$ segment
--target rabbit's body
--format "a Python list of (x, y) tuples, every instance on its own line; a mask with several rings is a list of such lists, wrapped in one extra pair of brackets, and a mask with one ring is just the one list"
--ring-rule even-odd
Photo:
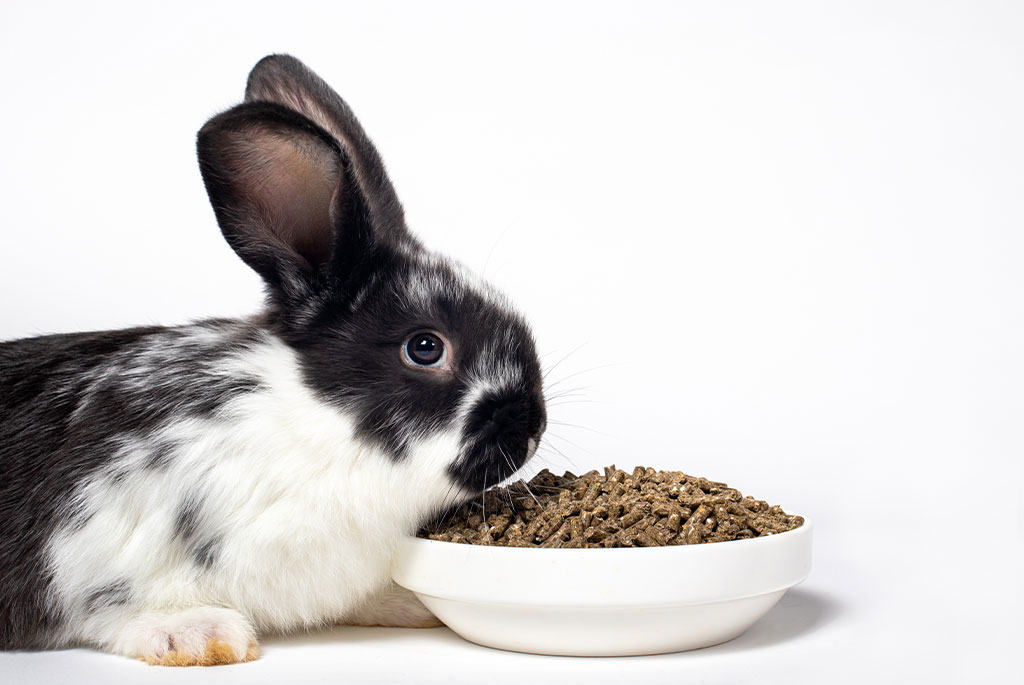
[[(389, 587), (388, 571), (396, 545), (433, 514), (512, 474), (534, 451), (545, 424), (539, 370), (528, 329), (498, 294), (454, 264), (421, 248), (396, 222), (385, 175), (354, 119), (337, 134), (348, 142), (338, 146), (311, 122), (259, 99), (214, 118), (200, 135), (200, 162), (227, 241), (268, 281), (269, 308), (250, 320), (214, 320), (178, 327), (48, 336), (0, 344), (0, 545), (0, 648), (50, 647), (84, 643), (161, 663), (219, 663), (253, 658), (256, 632), (278, 632), (346, 620), (422, 624), (429, 615), (413, 600)], [(304, 180), (276, 200), (265, 179), (250, 185), (264, 195), (251, 207), (242, 196), (250, 186), (224, 187), (225, 179), (265, 168)], [(323, 85), (294, 59), (278, 56), (262, 62), (266, 86), (284, 79), (307, 95)], [(327, 219), (311, 206), (326, 193), (332, 209), (324, 236), (296, 236), (296, 228)], [(328, 176), (321, 191), (297, 165), (310, 163)], [(232, 171), (232, 158), (242, 154), (259, 157)], [(279, 230), (268, 224), (307, 213)], [(247, 221), (237, 219), (246, 209), (262, 213)], [(352, 116), (338, 99), (331, 111)], [(308, 200), (291, 204), (292, 194), (305, 192)]]
[[(22, 606), (4, 604), (5, 625), (21, 624), (21, 636), (4, 635), (4, 647), (64, 645), (84, 641), (127, 652), (121, 626), (147, 608), (229, 606), (241, 609), (258, 630), (272, 632), (339, 621), (385, 582), (394, 545), (447, 497), (463, 496), (444, 475), (444, 467), (458, 448), (458, 435), (436, 435), (410, 447), (417, 454), (397, 461), (357, 437), (354, 422), (316, 397), (303, 381), (296, 354), (273, 335), (246, 322), (215, 321), (184, 327), (45, 337), (0, 345), (0, 367), (5, 389), (23, 389), (21, 397), (4, 397), (0, 443), (10, 444), (13, 430), (25, 430), (24, 453), (5, 456), (4, 503), (11, 513), (0, 533), (4, 551), (24, 551), (18, 573), (5, 572), (1, 584), (34, 582), (30, 592), (3, 592)], [(45, 369), (18, 357), (48, 359)], [(38, 395), (27, 395), (34, 379)], [(98, 364), (95, 349), (106, 350)], [(20, 549), (33, 537), (32, 550)], [(392, 496), (405, 503), (396, 509)], [(36, 495), (26, 502), (19, 493)]]

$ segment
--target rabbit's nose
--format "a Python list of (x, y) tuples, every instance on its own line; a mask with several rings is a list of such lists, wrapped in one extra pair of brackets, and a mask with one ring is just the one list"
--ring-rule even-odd
[(487, 439), (502, 437), (509, 438), (518, 434), (524, 438), (529, 437), (539, 438), (546, 424), (546, 416), (542, 399), (539, 394), (524, 394), (517, 392), (506, 392), (486, 396), (478, 402), (470, 416), (468, 428), (473, 433)]
[(519, 398), (503, 398), (493, 400), (488, 407), (490, 414), (487, 428), (500, 433), (512, 428), (521, 428), (524, 422), (529, 416), (529, 403)]

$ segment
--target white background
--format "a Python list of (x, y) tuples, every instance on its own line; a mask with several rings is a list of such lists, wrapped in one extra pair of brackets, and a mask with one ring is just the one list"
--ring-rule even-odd
[(729, 645), (669, 656), (605, 660), (522, 656), (468, 645), (447, 630), (350, 629), (268, 642), (260, 662), (223, 669), (166, 671), (91, 651), (0, 655), (0, 681), (62, 677), (83, 681), (282, 682), (300, 678), (334, 682), (514, 682), (544, 676), (564, 682), (976, 682), (1011, 674), (1022, 636), (1024, 337), (1024, 206), (1024, 13), (1018, 3), (972, 2), (492, 3), (143, 3), (4, 3), (0, 16), (0, 204), (0, 338), (249, 313), (260, 306), (260, 282), (224, 244), (209, 209), (194, 157), (194, 133), (209, 116), (240, 101), (248, 68), (267, 52), (292, 52), (316, 70), (352, 104), (387, 162), (413, 228), (427, 244), (459, 258), (500, 285), (530, 318), (547, 366), (570, 354), (550, 375), (579, 392), (551, 406), (550, 448), (532, 466), (582, 468), (639, 463), (709, 476), (813, 518), (817, 525), (813, 575), (749, 633)]

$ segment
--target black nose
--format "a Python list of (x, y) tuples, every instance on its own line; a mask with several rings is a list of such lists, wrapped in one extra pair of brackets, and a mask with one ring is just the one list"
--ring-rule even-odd
[(470, 433), (484, 440), (521, 435), (524, 439), (528, 437), (538, 438), (546, 426), (546, 415), (542, 397), (538, 394), (527, 394), (515, 392), (489, 394), (480, 399), (470, 414), (467, 427)]

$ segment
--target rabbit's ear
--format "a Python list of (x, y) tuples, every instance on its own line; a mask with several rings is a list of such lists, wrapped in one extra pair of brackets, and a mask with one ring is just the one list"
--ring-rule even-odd
[(349, 107), (336, 92), (299, 60), (289, 55), (270, 55), (259, 61), (249, 75), (245, 97), (245, 102), (272, 102), (289, 108), (307, 117), (328, 132), (336, 139), (352, 161), (355, 175), (370, 208), (374, 226), (380, 235), (397, 240), (412, 240), (405, 228), (403, 210), (377, 151)]
[(369, 210), (345, 153), (334, 138), (310, 120), (292, 110), (276, 104), (262, 102), (239, 105), (209, 120), (200, 131), (196, 142), (202, 175), (221, 230), (231, 247), (279, 293), (289, 299), (302, 298), (326, 275), (363, 256), (373, 241)]

